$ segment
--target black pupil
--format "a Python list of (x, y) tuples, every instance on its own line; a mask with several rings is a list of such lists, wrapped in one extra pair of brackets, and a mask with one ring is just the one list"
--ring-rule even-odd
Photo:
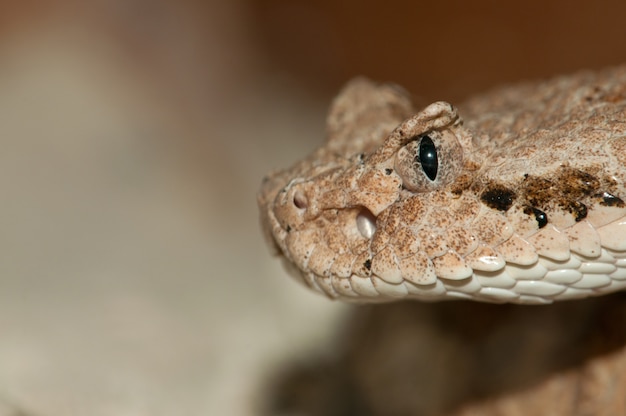
[(421, 139), (419, 147), (419, 152), (418, 157), (423, 170), (427, 177), (432, 181), (434, 181), (437, 175), (438, 167), (438, 162), (437, 151), (435, 146), (432, 140), (428, 135), (424, 135)]

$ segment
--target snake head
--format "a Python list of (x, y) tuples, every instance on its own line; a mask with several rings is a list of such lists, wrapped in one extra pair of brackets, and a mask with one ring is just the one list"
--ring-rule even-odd
[[(403, 297), (431, 300), (460, 298), (491, 302), (541, 303), (590, 296), (626, 288), (626, 206), (624, 202), (626, 174), (626, 123), (617, 121), (626, 114), (626, 98), (616, 105), (615, 94), (600, 95), (597, 101), (585, 99), (584, 75), (554, 82), (555, 88), (540, 84), (533, 95), (526, 86), (476, 100), (465, 109), (472, 119), (465, 126), (455, 107), (445, 102), (435, 102), (415, 113), (407, 94), (392, 85), (377, 85), (361, 78), (350, 82), (332, 104), (328, 118), (328, 139), (322, 147), (287, 169), (268, 174), (257, 197), (267, 240), (295, 278), (329, 297), (357, 301), (387, 301)], [(613, 80), (603, 81), (609, 93)], [(525, 103), (517, 98), (530, 97)]]
[[(262, 223), (268, 240), (275, 253), (282, 255), (292, 273), (309, 286), (332, 297), (376, 298), (378, 291), (373, 285), (397, 285), (406, 276), (423, 286), (435, 283), (435, 268), (424, 254), (418, 254), (424, 247), (414, 238), (412, 244), (390, 253), (394, 244), (389, 242), (400, 234), (425, 234), (427, 217), (415, 218), (422, 195), (453, 186), (464, 167), (462, 141), (468, 147), (472, 140), (462, 127), (455, 109), (448, 103), (437, 101), (411, 117), (411, 106), (405, 94), (394, 87), (381, 86), (359, 79), (351, 83), (335, 101), (328, 116), (329, 138), (326, 145), (288, 169), (271, 174), (265, 179), (258, 197)], [(406, 224), (402, 217), (409, 218), (412, 210), (411, 224)], [(411, 202), (405, 202), (416, 195), (420, 197)], [(355, 284), (361, 293), (354, 292)]]

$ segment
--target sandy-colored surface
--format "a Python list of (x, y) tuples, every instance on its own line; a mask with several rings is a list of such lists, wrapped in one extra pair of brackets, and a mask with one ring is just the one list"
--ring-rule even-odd
[[(53, 21), (39, 30), (16, 36), (0, 50), (0, 187), (2, 194), (0, 214), (0, 415), (57, 415), (252, 415), (257, 387), (275, 363), (326, 332), (317, 323), (338, 308), (285, 282), (280, 265), (269, 257), (258, 228), (254, 195), (262, 174), (277, 162), (267, 147), (276, 145), (275, 137), (286, 137), (309, 122), (302, 116), (285, 125), (278, 122), (281, 110), (301, 114), (322, 109), (305, 102), (292, 100), (275, 90), (259, 90), (239, 108), (252, 116), (240, 123), (241, 115), (228, 109), (208, 115), (204, 123), (186, 120), (180, 109), (166, 100), (158, 101), (150, 83), (132, 69), (106, 40), (84, 27)], [(202, 156), (205, 167), (188, 154), (189, 142), (211, 149)], [(260, 106), (264, 100), (273, 100), (278, 106)], [(320, 133), (320, 127), (310, 129), (311, 135)]]

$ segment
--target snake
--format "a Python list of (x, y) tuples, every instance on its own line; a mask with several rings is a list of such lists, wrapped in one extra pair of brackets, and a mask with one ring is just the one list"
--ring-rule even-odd
[(499, 87), (475, 96), (456, 106), (442, 100), (416, 110), (409, 94), (399, 86), (357, 78), (348, 82), (331, 104), (327, 118), (327, 138), (321, 146), (289, 168), (272, 171), (264, 177), (257, 196), (262, 228), (271, 251), (282, 259), (288, 273), (309, 288), (328, 297), (353, 302), (387, 302), (400, 299), (431, 301), (462, 299), (494, 303), (542, 304), (601, 295), (626, 290), (626, 65)]

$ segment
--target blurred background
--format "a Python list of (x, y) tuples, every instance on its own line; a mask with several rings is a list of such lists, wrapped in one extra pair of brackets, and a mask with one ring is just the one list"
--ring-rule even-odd
[(396, 1), (188, 0), (131, 0), (47, 1), (0, 2), (0, 352), (0, 415), (258, 415), (268, 381), (288, 360), (305, 360), (308, 355), (333, 354), (333, 337), (348, 308), (311, 294), (290, 280), (265, 247), (257, 221), (255, 194), (262, 177), (270, 169), (287, 166), (323, 141), (326, 106), (341, 84), (357, 74), (406, 86), (422, 104), (436, 100), (458, 102), (472, 93), (503, 83), (626, 62), (626, 3), (615, 0), (601, 2), (567, 1), (507, 3), (485, 0), (469, 2)]

